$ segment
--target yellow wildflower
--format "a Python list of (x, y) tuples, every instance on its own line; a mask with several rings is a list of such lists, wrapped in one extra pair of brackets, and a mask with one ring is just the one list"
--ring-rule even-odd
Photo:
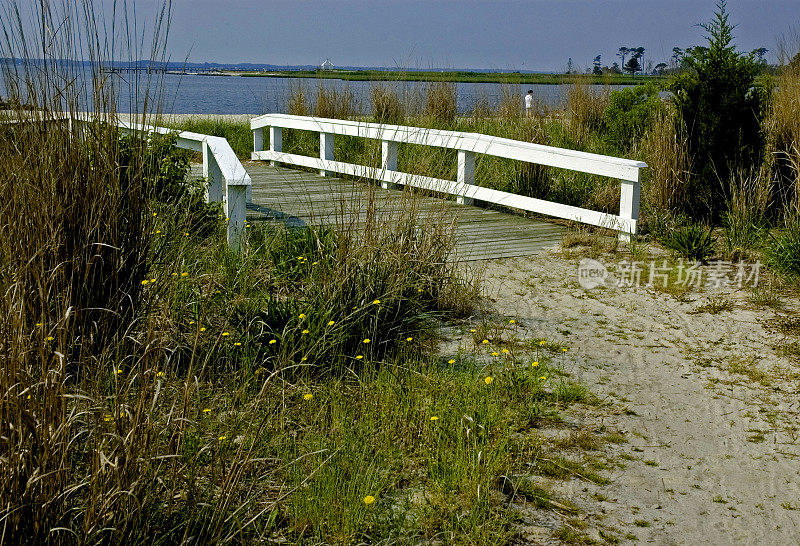
[(201, 327), (200, 330), (200, 332), (204, 332), (206, 331), (206, 327)]
[(161, 233), (161, 230), (155, 230), (157, 231), (154, 233), (159, 234)]
[(369, 338), (365, 338), (363, 341), (364, 344), (368, 344), (372, 341)]
[(308, 393), (303, 396), (304, 400), (308, 401), (314, 398), (313, 394), (309, 393)]
[(181, 275), (181, 277), (186, 277), (188, 276), (188, 272), (182, 272)]
[(503, 348), (505, 349), (502, 349), (502, 353), (505, 354), (509, 354), (509, 350), (507, 348)]
[(431, 416), (430, 419), (430, 421), (435, 421), (439, 419), (438, 416)]
[(566, 348), (562, 348), (563, 353), (564, 352), (566, 352), (569, 350)]
[(236, 342), (235, 341), (234, 346), (240, 346), (243, 344), (240, 342)]
[(54, 337), (52, 336), (48, 336), (47, 338), (46, 336), (46, 341), (53, 341), (54, 339)]
[(229, 332), (225, 331), (227, 332), (222, 332), (221, 336), (226, 337), (230, 335)]
[(495, 356), (499, 356), (499, 353), (495, 351), (496, 352), (492, 352), (491, 355), (497, 357)]
[(363, 359), (363, 355), (358, 355), (354, 358), (357, 360), (359, 360)]
[(156, 373), (156, 377), (164, 377), (164, 375), (165, 375), (163, 371), (160, 371)]
[(413, 341), (413, 337), (408, 337), (407, 336), (406, 341), (409, 342)]
[(219, 437), (220, 442), (221, 441), (223, 441), (227, 440), (227, 436), (225, 435), (223, 435)]
[(372, 303), (377, 305), (378, 304), (382, 303), (381, 302), (379, 299), (375, 299)]
[(455, 363), (455, 359), (450, 359), (449, 361), (448, 359), (448, 364), (453, 364)]
[(539, 342), (540, 346), (544, 346), (546, 343), (546, 341), (544, 340), (542, 340)]
[(541, 375), (540, 380), (546, 380), (547, 378), (546, 376), (542, 376)]
[(531, 365), (533, 367), (537, 367), (539, 366), (539, 362), (537, 361), (533, 361)]
[(476, 331), (476, 329), (472, 328), (474, 329), (470, 329), (471, 334), (472, 333), (475, 333)]
[(277, 340), (273, 339), (269, 341), (269, 344), (272, 345), (277, 343)]
[(483, 339), (481, 343), (485, 345), (489, 343), (488, 339)]
[(487, 376), (484, 380), (485, 384), (488, 385), (492, 383), (493, 381), (493, 377), (489, 376)]
[(142, 286), (149, 284), (149, 280), (146, 279), (141, 281), (141, 285), (144, 285)]
[(326, 324), (329, 326), (333, 326), (335, 323), (335, 321), (331, 320)]
[(302, 313), (297, 317), (301, 320), (306, 318), (306, 314)]
[(211, 412), (213, 410), (210, 408), (205, 408), (202, 410), (204, 414), (205, 412), (206, 414)]
[(515, 324), (515, 320), (514, 319), (510, 319), (509, 322), (509, 324)]
[(367, 496), (365, 496), (363, 500), (364, 504), (369, 505), (373, 504), (375, 502), (375, 498), (373, 496), (369, 495)]
[(303, 329), (305, 330), (302, 330), (301, 334), (308, 334), (309, 332), (309, 330), (307, 329)]
[(301, 358), (301, 362), (303, 362), (307, 360), (307, 357), (305, 356)]

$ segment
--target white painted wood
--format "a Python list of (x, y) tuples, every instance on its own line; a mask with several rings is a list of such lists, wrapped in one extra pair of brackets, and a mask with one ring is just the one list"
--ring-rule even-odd
[[(475, 153), (462, 150), (458, 150), (457, 165), (457, 183), (464, 185), (474, 185), (475, 181)], [(459, 194), (456, 198), (457, 204), (470, 205), (474, 205), (474, 199)]]
[(480, 134), (361, 122), (279, 114), (268, 114), (251, 119), (251, 128), (277, 125), (281, 127), (391, 141), (465, 150), (477, 153), (491, 155), (595, 174), (624, 180), (639, 181), (639, 170), (648, 166), (644, 162), (547, 146)]
[(636, 221), (609, 214), (514, 194), (475, 185), (471, 186), (448, 180), (439, 179), (341, 162), (329, 161), (301, 155), (265, 151), (252, 154), (254, 160), (274, 161), (349, 175), (411, 186), (451, 195), (462, 195), (468, 198), (502, 205), (511, 208), (548, 215), (635, 234)]
[[(334, 133), (320, 133), (320, 159), (331, 161), (334, 159)], [(320, 170), (320, 176), (329, 176), (329, 173), (325, 170)]]
[[(397, 165), (398, 147), (397, 142), (385, 140), (381, 142), (382, 160), (381, 164), (384, 171), (397, 171)], [(381, 181), (381, 186), (385, 189), (395, 189), (398, 185), (385, 181)]]
[(247, 199), (246, 195), (248, 186), (240, 185), (231, 185), (227, 187), (227, 198), (225, 204), (225, 213), (228, 221), (227, 226), (227, 240), (230, 247), (235, 250), (239, 250), (245, 233), (246, 217), (246, 205)]
[(225, 199), (225, 181), (223, 177), (222, 171), (208, 143), (204, 143), (203, 154), (204, 176), (207, 180), (206, 191), (206, 198), (207, 202), (218, 202), (223, 203)]
[[(640, 195), (640, 181), (632, 182), (624, 181), (621, 183), (620, 206), (620, 217), (638, 222)], [(635, 234), (635, 230), (630, 232), (624, 232), (620, 234), (620, 240), (629, 242), (632, 234)]]
[[(282, 152), (282, 128), (278, 126), (270, 126), (269, 130), (270, 132), (270, 150), (277, 152)], [(273, 162), (272, 165), (277, 167), (277, 164)]]

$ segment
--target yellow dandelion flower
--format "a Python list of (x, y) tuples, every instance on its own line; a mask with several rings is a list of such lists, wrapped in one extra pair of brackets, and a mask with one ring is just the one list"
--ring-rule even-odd
[(188, 272), (182, 272), (181, 275), (181, 277), (187, 277), (189, 275)]
[(308, 334), (309, 332), (309, 330), (307, 329), (303, 329), (305, 330), (302, 330), (301, 334)]
[(46, 341), (53, 341), (54, 339), (54, 337), (52, 336), (47, 336), (46, 339)]
[(238, 346), (237, 347), (242, 345), (242, 343), (240, 342), (236, 342), (235, 341), (234, 346)]
[(531, 364), (532, 367), (537, 367), (539, 366), (539, 362), (537, 361), (533, 361)]
[(372, 341), (369, 338), (365, 338), (363, 341), (364, 344), (368, 344)]
[(303, 396), (303, 397), (306, 401), (310, 400), (314, 398), (313, 394), (309, 393), (308, 393)]
[(413, 341), (413, 337), (408, 337), (407, 336), (406, 341), (409, 342)]
[(179, 275), (175, 272), (174, 272), (170, 275), (173, 277), (177, 277)]
[(483, 339), (481, 343), (485, 345), (490, 343), (489, 342), (488, 339)]
[(195, 323), (195, 321), (191, 320), (190, 322), (189, 320), (189, 325), (194, 325)]
[(477, 330), (473, 328), (473, 329), (468, 330), (472, 333), (475, 333), (476, 331)]
[(227, 436), (225, 435), (223, 435), (219, 437), (219, 441), (223, 441), (227, 440)]
[(142, 286), (149, 284), (149, 280), (146, 279), (141, 281), (141, 285), (144, 285)]
[(313, 263), (312, 261), (312, 266), (315, 265), (319, 264), (318, 263), (318, 261), (314, 261)]
[(113, 421), (113, 416), (109, 415), (105, 415), (103, 418), (103, 419), (105, 422), (109, 422)]
[(364, 504), (369, 505), (373, 504), (375, 502), (375, 498), (373, 496), (369, 495), (367, 497), (366, 495), (363, 499)]
[(164, 375), (165, 375), (163, 371), (160, 371), (156, 373), (156, 377), (164, 377)]
[(420, 287), (418, 290), (418, 293), (422, 293), (423, 291), (422, 287), (421, 289)]
[(563, 353), (564, 352), (566, 352), (569, 350), (566, 348), (562, 348)]
[(509, 322), (509, 324), (514, 324), (516, 323), (514, 319), (510, 319)]
[(307, 361), (307, 357), (305, 356), (301, 358), (301, 362)]
[(155, 230), (157, 231), (154, 233), (159, 234), (161, 233), (161, 230)]
[(154, 278), (150, 279), (151, 284), (152, 283), (154, 283), (157, 281), (155, 280), (157, 279)]
[(201, 327), (200, 330), (200, 332), (204, 332), (206, 331), (206, 327)]
[(36, 327), (40, 327), (43, 326), (43, 323), (39, 322), (35, 324)]
[(299, 314), (298, 318), (301, 320), (306, 318), (306, 314), (302, 313), (300, 314)]
[(230, 335), (229, 332), (225, 331), (224, 333), (223, 331), (221, 335), (224, 337), (226, 337)]
[(455, 363), (455, 359), (450, 359), (449, 361), (448, 359), (448, 364), (453, 364)]
[(116, 375), (117, 373), (118, 375), (123, 373), (123, 370), (121, 369), (117, 369), (116, 371)]
[(493, 381), (493, 377), (489, 376), (486, 376), (484, 380), (485, 384), (488, 385), (492, 383)]
[(505, 349), (502, 349), (502, 353), (505, 354), (509, 354), (509, 350), (507, 348), (503, 348)]
[(439, 419), (438, 416), (431, 416), (430, 419), (430, 421), (435, 421)]
[(30, 400), (31, 398), (31, 394), (28, 394), (26, 397), (27, 400)]
[(202, 411), (207, 414), (212, 412), (212, 409), (210, 408), (204, 408)]
[(372, 303), (377, 305), (381, 303), (381, 300), (377, 299), (375, 299)]
[(546, 341), (545, 340), (541, 340), (539, 343), (540, 346), (544, 346), (546, 343)]
[(272, 345), (277, 343), (277, 340), (273, 339), (269, 341), (269, 344)]
[(497, 357), (495, 356), (499, 356), (499, 353), (495, 351), (496, 352), (492, 352), (491, 355)]
[(547, 378), (546, 376), (542, 376), (541, 375), (540, 380), (546, 380)]
[(191, 234), (189, 232), (185, 232), (185, 236), (189, 236)]
[(358, 355), (354, 358), (357, 360), (359, 360), (363, 359), (363, 355)]
[(153, 212), (153, 217), (156, 217), (157, 215), (157, 213), (155, 212)]
[(335, 321), (331, 320), (326, 324), (329, 326), (333, 326), (335, 323)]

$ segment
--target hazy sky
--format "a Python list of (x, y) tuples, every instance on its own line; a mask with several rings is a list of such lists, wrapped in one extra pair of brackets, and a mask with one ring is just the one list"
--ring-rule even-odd
[[(563, 70), (570, 56), (577, 68), (589, 67), (594, 56), (601, 53), (603, 65), (619, 60), (615, 55), (620, 46), (646, 47), (646, 60), (667, 61), (674, 46), (684, 47), (702, 44), (704, 31), (695, 25), (711, 20), (715, 7), (715, 0), (481, 0), (337, 0), (173, 0), (173, 16), (168, 47), (173, 61), (188, 57), (191, 62), (253, 62), (277, 64), (317, 64), (329, 57), (334, 65), (428, 68), (484, 68), (524, 70)], [(747, 51), (760, 47), (769, 48), (768, 59), (773, 63), (779, 39), (800, 33), (800, 0), (728, 0), (729, 21), (737, 25), (734, 38), (739, 49)], [(159, 0), (136, 0), (139, 18), (152, 11)]]

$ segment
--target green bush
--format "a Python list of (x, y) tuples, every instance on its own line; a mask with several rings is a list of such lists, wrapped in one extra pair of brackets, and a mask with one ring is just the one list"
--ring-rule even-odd
[(673, 250), (683, 257), (693, 260), (704, 261), (708, 258), (713, 255), (716, 250), (716, 242), (711, 229), (698, 224), (690, 224), (678, 227), (670, 231), (669, 233), (662, 241), (666, 247)]
[(629, 150), (635, 142), (648, 131), (657, 117), (665, 108), (659, 97), (659, 88), (654, 83), (650, 82), (646, 84), (616, 91), (611, 94), (610, 102), (605, 114), (606, 129), (609, 142), (621, 150)]
[(692, 210), (688, 211), (693, 217), (717, 219), (724, 208), (731, 173), (738, 170), (751, 171), (758, 166), (762, 156), (763, 141), (760, 126), (767, 94), (764, 90), (756, 86), (756, 78), (760, 69), (753, 56), (738, 52), (733, 44), (732, 27), (729, 23), (725, 0), (718, 4), (715, 20), (702, 26), (708, 33), (708, 47), (694, 47), (684, 60), (689, 69), (675, 78), (670, 85), (682, 130), (687, 138), (689, 153), (695, 174), (690, 181), (689, 192), (696, 197), (691, 204)]
[(800, 220), (796, 217), (787, 222), (786, 229), (775, 235), (771, 236), (765, 251), (767, 263), (771, 266), (785, 275), (795, 277), (800, 275)]

